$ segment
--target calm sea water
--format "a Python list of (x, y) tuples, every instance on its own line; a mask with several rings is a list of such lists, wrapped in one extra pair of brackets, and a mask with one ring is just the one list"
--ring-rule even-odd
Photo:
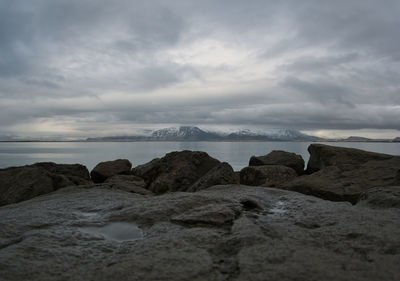
[[(219, 160), (228, 162), (236, 171), (248, 165), (249, 158), (253, 155), (264, 155), (273, 150), (283, 150), (300, 154), (307, 163), (309, 156), (307, 149), (310, 143), (306, 142), (96, 142), (92, 143), (82, 142), (47, 142), (45, 143), (0, 143), (0, 168), (12, 166), (17, 166), (39, 162), (49, 161), (59, 163), (65, 163), (69, 164), (78, 163), (85, 165), (90, 170), (99, 162), (121, 158), (129, 159), (134, 166), (145, 163), (157, 157), (161, 157), (170, 151), (193, 150), (205, 151), (213, 157)], [(357, 148), (365, 150), (396, 155), (400, 155), (400, 143), (333, 143), (331, 145)]]

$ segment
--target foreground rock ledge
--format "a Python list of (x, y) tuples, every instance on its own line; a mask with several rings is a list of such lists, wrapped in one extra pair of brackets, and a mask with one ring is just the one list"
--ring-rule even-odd
[(177, 192), (156, 196), (139, 195), (113, 189), (69, 187), (21, 203), (0, 207), (0, 280), (203, 280), (400, 280), (400, 229), (400, 208), (382, 208), (385, 204), (380, 204), (378, 209), (342, 202), (331, 202), (289, 191), (262, 187), (228, 185), (214, 187), (194, 193)]

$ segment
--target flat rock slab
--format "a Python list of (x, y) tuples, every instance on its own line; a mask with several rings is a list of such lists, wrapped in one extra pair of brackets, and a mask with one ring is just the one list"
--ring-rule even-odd
[(310, 175), (305, 175), (288, 182), (284, 182), (276, 187), (295, 191), (320, 197), (328, 200), (339, 201), (348, 201), (354, 204), (358, 201), (361, 194), (371, 188), (376, 187), (395, 186), (400, 185), (400, 157), (395, 156), (388, 160), (377, 160), (369, 161), (352, 170), (342, 170), (336, 166), (329, 166), (321, 170)]
[(375, 209), (343, 202), (331, 202), (290, 191), (261, 187), (229, 185), (214, 187), (194, 193), (177, 192), (156, 196), (145, 196), (112, 189), (70, 187), (20, 203), (0, 207), (0, 279), (5, 281), (12, 280), (185, 280), (261, 280), (400, 280), (400, 208), (385, 208)]
[(342, 170), (352, 170), (357, 168), (361, 165), (367, 162), (371, 161), (375, 161), (388, 160), (394, 157), (392, 155), (377, 153), (353, 148), (339, 147), (322, 144), (311, 144), (308, 148), (310, 155), (307, 167), (307, 172), (312, 173), (316, 172), (326, 167), (335, 166)]

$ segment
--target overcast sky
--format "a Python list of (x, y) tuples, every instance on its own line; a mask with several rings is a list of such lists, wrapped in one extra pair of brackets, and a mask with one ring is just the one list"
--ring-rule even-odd
[(258, 0), (167, 0), (112, 0), (0, 0), (0, 136), (51, 137), (63, 136), (71, 138), (112, 135), (122, 135), (175, 125), (197, 125), (207, 128), (291, 128), (318, 135), (331, 136), (361, 135), (371, 137), (400, 137), (400, 0), (394, 0), (291, 0), (276, 1)]

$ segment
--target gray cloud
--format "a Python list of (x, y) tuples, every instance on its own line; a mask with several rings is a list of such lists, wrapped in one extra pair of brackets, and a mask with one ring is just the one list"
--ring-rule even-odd
[(141, 1), (16, 0), (0, 2), (0, 135), (65, 134), (84, 136), (92, 127), (105, 133), (119, 133), (107, 125), (117, 128), (137, 124), (152, 127), (161, 127), (167, 124), (196, 124), (230, 126), (288, 127), (307, 130), (338, 129), (385, 129), (400, 130), (396, 122), (400, 116), (400, 36), (399, 1), (387, 0), (384, 5), (373, 0), (321, 1), (266, 1), (258, 0), (247, 2), (236, 0), (206, 1), (163, 0)]
[(353, 94), (351, 90), (336, 83), (332, 83), (331, 81), (316, 81), (310, 82), (301, 80), (294, 77), (288, 77), (283, 81), (282, 86), (293, 90), (303, 95), (305, 100), (312, 100), (320, 102), (322, 104), (326, 104), (337, 103), (346, 106), (350, 107), (354, 107), (354, 103), (352, 102)]

